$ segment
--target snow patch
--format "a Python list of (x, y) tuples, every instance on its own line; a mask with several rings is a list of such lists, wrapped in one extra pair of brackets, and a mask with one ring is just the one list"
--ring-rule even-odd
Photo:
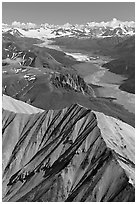
[(2, 99), (2, 105), (3, 109), (11, 111), (17, 113), (32, 114), (40, 112), (43, 112), (44, 110), (37, 108), (26, 103), (19, 100), (17, 100), (9, 96), (3, 94)]
[(90, 61), (89, 57), (87, 56), (89, 55), (85, 55), (81, 53), (71, 53), (65, 52), (66, 55), (71, 56), (77, 60), (78, 61)]

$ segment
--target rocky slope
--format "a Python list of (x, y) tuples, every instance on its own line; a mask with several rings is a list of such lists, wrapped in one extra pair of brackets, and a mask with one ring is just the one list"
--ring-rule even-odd
[[(43, 67), (46, 63), (48, 65), (50, 62), (50, 65), (53, 65), (53, 63), (59, 66), (60, 63), (57, 63), (58, 60), (64, 63), (64, 66), (67, 62), (67, 64), (77, 62), (73, 59), (70, 59), (66, 57), (66, 56), (63, 52), (55, 51), (51, 51), (50, 49), (42, 48), (35, 46), (32, 44), (24, 49), (22, 45), (21, 43), (20, 45), (20, 40), (16, 40), (19, 38), (12, 39), (11, 37), (7, 40), (3, 40), (2, 47), (2, 61), (3, 65), (14, 63), (32, 67), (39, 66)], [(22, 41), (22, 42), (26, 43), (26, 40)], [(4, 34), (3, 37), (5, 36)], [(53, 55), (54, 57), (51, 56)], [(61, 59), (63, 58), (64, 60)], [(55, 60), (54, 58), (55, 56)], [(51, 63), (52, 61), (52, 64)]]
[[(20, 109), (17, 113), (3, 109), (3, 197), (3, 201), (14, 202), (41, 202), (52, 201), (56, 202), (67, 201), (75, 201), (80, 202), (84, 201), (91, 202), (103, 202), (107, 201), (131, 202), (135, 200), (134, 189), (134, 128), (118, 120), (98, 112), (94, 112), (79, 105), (75, 104), (67, 108), (59, 110), (50, 110), (46, 111), (38, 110), (33, 115), (31, 106), (27, 113), (22, 113)], [(14, 104), (18, 105), (18, 102), (12, 99)]]
[(46, 56), (45, 59), (46, 63), (44, 67), (39, 66), (37, 67), (33, 67), (11, 64), (3, 67), (3, 80), (2, 82), (3, 94), (5, 94), (33, 105), (40, 108), (47, 109), (53, 108), (66, 107), (69, 102), (70, 101), (77, 97), (77, 95), (90, 95), (90, 96), (94, 95), (92, 88), (85, 83), (83, 79), (79, 76), (72, 70), (72, 71), (65, 68), (57, 62), (55, 63), (49, 59), (50, 62), (46, 61)]
[(36, 62), (35, 64), (37, 58), (41, 59), (45, 57), (50, 59), (53, 58), (57, 61), (67, 66), (70, 65), (77, 63), (75, 59), (68, 57), (64, 52), (52, 49), (49, 49), (45, 47), (39, 47), (43, 41), (39, 40), (35, 38), (20, 37), (14, 36), (11, 34), (7, 33), (3, 33), (2, 36), (2, 54), (3, 64), (5, 63), (9, 64), (11, 62), (17, 63), (17, 62), (23, 65), (32, 66), (32, 67), (36, 66)]

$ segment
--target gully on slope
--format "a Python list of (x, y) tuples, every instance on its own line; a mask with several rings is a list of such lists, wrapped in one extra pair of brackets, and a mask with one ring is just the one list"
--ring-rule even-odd
[[(26, 202), (75, 201), (81, 202), (84, 201), (96, 202), (115, 201), (134, 201), (134, 128), (122, 122), (98, 113), (94, 113), (90, 110), (76, 104), (61, 110), (55, 110), (41, 111), (34, 114), (17, 113), (11, 112), (7, 110), (3, 110), (3, 201), (16, 202)], [(112, 137), (106, 137), (109, 131), (111, 135), (111, 129), (113, 133)], [(126, 141), (127, 148), (119, 145), (121, 141), (123, 146)], [(120, 140), (116, 147), (115, 143), (118, 138)]]

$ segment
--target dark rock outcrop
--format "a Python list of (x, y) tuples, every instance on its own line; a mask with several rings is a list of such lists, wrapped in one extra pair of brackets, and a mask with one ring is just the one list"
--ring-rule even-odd
[(54, 85), (58, 88), (59, 87), (65, 88), (67, 90), (73, 90), (77, 92), (82, 92), (84, 94), (88, 94), (93, 96), (93, 89), (87, 84), (85, 82), (79, 75), (63, 74), (57, 73), (53, 75), (52, 74), (51, 80)]

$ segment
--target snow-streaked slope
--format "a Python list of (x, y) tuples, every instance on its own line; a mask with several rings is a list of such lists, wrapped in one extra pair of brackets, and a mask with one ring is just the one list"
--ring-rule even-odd
[(97, 112), (94, 113), (90, 110), (78, 105), (73, 105), (68, 108), (60, 110), (52, 110), (44, 111), (33, 114), (27, 114), (15, 113), (7, 110), (3, 110), (3, 201), (22, 202), (57, 202), (66, 201), (73, 202), (77, 201), (80, 202), (84, 201), (91, 202), (134, 201), (134, 129), (121, 121)]
[(43, 112), (43, 110), (30, 105), (19, 100), (14, 99), (11, 97), (3, 94), (2, 99), (2, 106), (4, 110), (8, 110), (12, 112), (19, 113), (32, 114), (40, 112)]
[[(93, 112), (96, 114), (98, 123), (98, 126), (101, 131), (102, 136), (108, 147), (118, 153), (117, 156), (118, 158), (122, 158), (120, 156), (128, 163), (123, 164), (123, 161), (118, 159), (118, 160), (120, 163), (120, 164), (125, 170), (127, 174), (130, 178), (131, 180), (129, 181), (134, 183), (133, 184), (135, 184), (134, 166), (133, 168), (132, 164), (135, 164), (135, 128), (119, 120), (99, 112)], [(130, 164), (128, 161), (128, 160), (132, 162)], [(129, 167), (130, 165), (130, 169)]]

